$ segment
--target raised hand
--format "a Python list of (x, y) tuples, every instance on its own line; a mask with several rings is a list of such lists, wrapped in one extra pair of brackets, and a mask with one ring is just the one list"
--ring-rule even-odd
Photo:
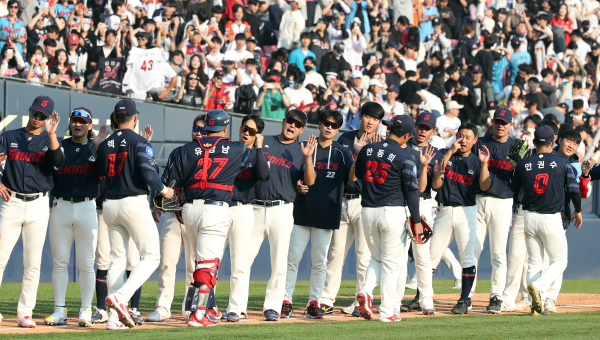
[(484, 145), (482, 145), (479, 151), (479, 158), (482, 164), (487, 164), (487, 163), (490, 158), (490, 152), (486, 146)]
[(354, 149), (356, 154), (358, 154), (362, 148), (363, 147), (369, 143), (370, 143), (367, 133), (363, 133), (363, 134), (360, 139), (360, 140), (356, 137), (355, 136), (354, 145)]
[(150, 125), (146, 125), (143, 132), (141, 131), (139, 132), (141, 136), (148, 140), (149, 141), (151, 141), (153, 135), (153, 131)]
[(54, 111), (51, 116), (47, 119), (46, 118), (45, 124), (46, 132), (50, 135), (55, 135), (58, 126), (60, 121), (60, 117), (58, 115), (56, 111)]
[(437, 179), (437, 177), (441, 177), (445, 170), (446, 164), (446, 162), (443, 158), (442, 160), (438, 162), (438, 161), (435, 162), (434, 171), (434, 175)]
[(381, 135), (379, 133), (375, 133), (370, 139), (370, 143), (376, 143), (381, 141)]
[(106, 125), (102, 125), (97, 135), (92, 131), (92, 141), (96, 148), (107, 138), (108, 134), (108, 128)]
[(583, 162), (581, 167), (582, 171), (582, 175), (584, 176), (588, 176), (589, 174), (589, 172), (593, 166), (593, 163), (588, 159)]
[(431, 161), (433, 159), (434, 155), (435, 148), (433, 146), (429, 145), (425, 148), (426, 149), (420, 150), (420, 160), (422, 167), (426, 167)]
[(255, 141), (256, 148), (262, 148), (263, 146), (264, 136), (258, 133), (257, 133), (255, 137), (256, 138)]
[(310, 135), (307, 142), (305, 143), (301, 143), (302, 154), (306, 157), (310, 157), (312, 156), (316, 146), (317, 140), (317, 139), (314, 135)]

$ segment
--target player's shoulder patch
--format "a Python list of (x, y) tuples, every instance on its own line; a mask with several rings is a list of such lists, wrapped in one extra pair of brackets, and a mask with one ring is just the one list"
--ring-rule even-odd
[(153, 151), (151, 147), (149, 146), (147, 146), (146, 149), (146, 154), (151, 157), (153, 157)]

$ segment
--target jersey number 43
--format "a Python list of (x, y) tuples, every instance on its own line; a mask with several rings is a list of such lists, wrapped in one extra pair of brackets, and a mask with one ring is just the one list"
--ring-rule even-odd
[(391, 168), (391, 165), (382, 163), (378, 163), (374, 161), (367, 161), (366, 165), (367, 171), (365, 172), (363, 180), (366, 182), (374, 182), (378, 184), (382, 184), (385, 182), (387, 175), (387, 170)]
[(144, 71), (151, 71), (153, 67), (153, 60), (149, 60), (148, 62), (144, 60), (142, 65), (141, 68)]

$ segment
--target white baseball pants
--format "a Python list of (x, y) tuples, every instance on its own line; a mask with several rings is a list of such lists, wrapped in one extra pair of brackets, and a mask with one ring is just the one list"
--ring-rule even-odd
[(32, 316), (32, 312), (35, 306), (40, 275), (40, 270), (43, 248), (46, 236), (49, 216), (49, 196), (41, 197), (33, 201), (27, 202), (17, 198), (14, 191), (9, 202), (0, 199), (0, 283), (1, 283), (5, 268), (14, 247), (22, 234), (23, 244), (23, 263), (24, 269), (21, 293), (17, 309), (17, 317)]
[(205, 204), (203, 199), (198, 199), (190, 203), (184, 204), (182, 214), (188, 236), (191, 241), (191, 246), (195, 246), (195, 257), (196, 265), (195, 270), (203, 268), (204, 264), (197, 264), (201, 261), (217, 259), (222, 260), (225, 245), (227, 238), (229, 217), (228, 212), (228, 204), (219, 205)]
[[(476, 199), (477, 221), (477, 242), (475, 246), (475, 259), (478, 263), (487, 233), (489, 236), (489, 244), (492, 269), (491, 278), (491, 288), (490, 299), (495, 296), (502, 299), (507, 277), (507, 244), (512, 216), (512, 210), (513, 200), (494, 197), (485, 197), (481, 195), (477, 195)], [(473, 283), (472, 293), (475, 290), (476, 282)]]
[(327, 253), (331, 239), (333, 229), (323, 229), (294, 225), (291, 235), (288, 255), (287, 270), (284, 299), (292, 303), (293, 294), (296, 282), (298, 270), (298, 266), (302, 258), (302, 256), (310, 240), (311, 243), (311, 259), (312, 263), (310, 279), (310, 286), (309, 301), (319, 301), (323, 291), (325, 283), (327, 266)]
[(528, 254), (525, 240), (524, 223), (524, 211), (521, 204), (519, 205), (514, 219), (511, 233), (510, 233), (508, 245), (509, 249), (508, 253), (506, 285), (503, 293), (502, 300), (509, 310), (513, 308), (520, 288), (522, 297), (528, 297), (527, 284), (527, 270)]
[[(98, 209), (97, 212), (98, 229), (97, 238), (94, 242), (96, 246), (96, 261), (97, 269), (104, 270), (108, 270), (110, 263), (110, 253), (111, 247), (107, 225), (104, 220), (103, 210)], [(139, 252), (132, 238), (130, 238), (127, 254), (126, 271), (131, 271), (140, 260)]]
[[(452, 251), (447, 247), (442, 256), (441, 262), (443, 263), (452, 274), (455, 280), (462, 280), (462, 268), (460, 264), (454, 255)], [(411, 280), (411, 282), (417, 283), (417, 277), (415, 272)]]
[[(549, 299), (555, 300), (556, 302), (562, 286), (563, 277), (562, 273), (558, 278), (553, 281), (548, 288), (546, 298)], [(547, 251), (544, 252), (543, 265), (543, 272), (545, 272), (549, 266), (550, 258), (547, 252)], [(565, 233), (565, 238), (566, 236), (566, 230), (563, 229)]]
[[(111, 248), (110, 253), (111, 263), (108, 270), (107, 283), (109, 294), (115, 294), (120, 301), (128, 301), (135, 292), (152, 274), (158, 267), (160, 259), (160, 248), (159, 235), (151, 213), (146, 195), (129, 196), (122, 199), (106, 200), (103, 205), (103, 216), (108, 229)], [(126, 269), (127, 256), (130, 238), (132, 239), (140, 255), (140, 262), (135, 265), (128, 279), (124, 282), (124, 273)]]
[(182, 313), (185, 308), (185, 296), (188, 288), (193, 280), (193, 275), (195, 268), (195, 248), (192, 249), (189, 243), (189, 237), (187, 237), (185, 225), (181, 224), (174, 213), (166, 213), (166, 219), (163, 224), (160, 234), (160, 256), (158, 279), (158, 292), (157, 296), (156, 309), (161, 309), (164, 315), (170, 312), (172, 303), (174, 296), (177, 264), (179, 260), (182, 248), (184, 248), (184, 260), (186, 271), (184, 298), (182, 305)]
[(453, 237), (456, 241), (458, 247), (460, 262), (462, 268), (468, 268), (476, 265), (474, 253), (477, 241), (476, 233), (477, 229), (476, 222), (476, 206), (460, 206), (456, 207), (446, 206), (440, 206), (435, 218), (434, 225), (434, 234), (430, 242), (432, 268), (436, 268), (440, 262), (443, 254), (452, 241)]
[(275, 311), (280, 315), (285, 293), (285, 279), (287, 271), (287, 257), (289, 249), (290, 239), (293, 226), (293, 204), (290, 203), (272, 207), (268, 207), (257, 205), (253, 205), (254, 217), (254, 225), (249, 243), (248, 266), (250, 269), (259, 251), (265, 236), (268, 237), (270, 249), (271, 276), (267, 285), (265, 300), (263, 307), (263, 312), (271, 309)]
[[(407, 216), (407, 207), (376, 207), (374, 208), (363, 208), (361, 216), (371, 254), (371, 258), (366, 273), (365, 281), (361, 290), (372, 297), (374, 288), (381, 281), (381, 297), (380, 312), (380, 317), (390, 317), (394, 315), (394, 309), (399, 299), (397, 295), (399, 285), (405, 284), (406, 273), (400, 284), (398, 279), (401, 272), (406, 270), (408, 255), (410, 240), (404, 226)], [(405, 287), (401, 287), (402, 292)]]
[[(535, 282), (542, 293), (546, 293), (552, 283), (561, 277), (567, 266), (568, 258), (568, 246), (565, 232), (562, 225), (561, 213), (549, 214), (542, 214), (525, 210), (525, 228), (527, 250), (529, 254), (527, 278), (529, 284)], [(544, 251), (546, 251), (549, 257), (549, 265), (542, 275)]]
[(330, 244), (329, 254), (329, 258), (327, 262), (327, 269), (325, 285), (321, 299), (321, 303), (331, 306), (335, 304), (335, 299), (340, 288), (344, 263), (349, 250), (354, 242), (356, 255), (357, 257), (356, 262), (357, 282), (355, 295), (359, 293), (363, 285), (366, 271), (371, 256), (365, 235), (361, 218), (361, 198), (349, 200), (342, 198), (342, 211), (340, 225), (339, 229), (333, 231)]
[(231, 266), (229, 303), (227, 309), (228, 313), (233, 312), (239, 315), (246, 312), (249, 293), (249, 282), (250, 264), (248, 260), (247, 246), (252, 234), (252, 230), (254, 225), (254, 212), (252, 204), (230, 206), (229, 209), (229, 225), (228, 238)]
[(91, 307), (95, 286), (94, 253), (98, 229), (95, 200), (76, 203), (55, 198), (50, 218), (50, 241), (53, 261), (52, 282), (55, 306), (65, 306), (66, 292), (69, 279), (68, 269), (71, 252), (71, 246), (75, 241), (76, 253), (76, 259), (79, 271), (79, 281), (81, 297), (81, 308)]

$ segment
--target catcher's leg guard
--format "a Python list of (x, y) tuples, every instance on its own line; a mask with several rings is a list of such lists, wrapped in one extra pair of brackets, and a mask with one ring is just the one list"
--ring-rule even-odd
[(193, 286), (188, 291), (186, 302), (186, 310), (196, 313), (196, 320), (202, 320), (206, 314), (212, 294), (214, 299), (214, 295), (213, 290), (217, 281), (217, 274), (220, 263), (220, 259), (212, 259), (214, 260), (197, 261), (197, 269), (193, 275), (194, 279)]

